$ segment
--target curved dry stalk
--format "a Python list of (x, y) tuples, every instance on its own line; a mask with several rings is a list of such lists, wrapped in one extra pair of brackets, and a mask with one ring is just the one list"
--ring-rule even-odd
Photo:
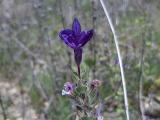
[(113, 34), (115, 44), (117, 53), (118, 55), (118, 57), (120, 68), (122, 81), (123, 89), (124, 98), (125, 108), (127, 120), (129, 120), (130, 119), (129, 115), (128, 100), (126, 87), (126, 83), (124, 73), (122, 60), (121, 56), (118, 42), (118, 38), (116, 34), (116, 31), (115, 30), (109, 14), (103, 1), (104, 0), (100, 0), (100, 2), (102, 6), (108, 21)]
[(139, 103), (141, 115), (142, 120), (146, 120), (146, 118), (144, 114), (145, 112), (144, 113), (143, 100), (143, 72), (144, 60), (144, 56), (145, 44), (145, 40), (141, 41), (143, 42), (142, 45), (141, 55), (140, 64), (140, 72), (139, 77), (140, 75), (139, 86)]

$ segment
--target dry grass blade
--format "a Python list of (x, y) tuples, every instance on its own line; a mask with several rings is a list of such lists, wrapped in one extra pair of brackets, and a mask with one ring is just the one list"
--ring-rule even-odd
[(114, 40), (116, 46), (116, 50), (118, 55), (119, 64), (120, 66), (121, 76), (123, 88), (124, 98), (125, 107), (127, 120), (129, 120), (130, 119), (129, 114), (128, 104), (128, 100), (126, 86), (125, 77), (124, 73), (122, 60), (121, 56), (118, 42), (118, 38), (116, 34), (116, 32), (113, 25), (109, 14), (103, 1), (104, 0), (100, 0), (102, 6), (108, 21), (111, 28), (113, 34)]

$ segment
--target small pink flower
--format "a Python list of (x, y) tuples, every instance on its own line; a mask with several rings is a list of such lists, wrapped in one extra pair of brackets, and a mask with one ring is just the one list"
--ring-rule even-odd
[(99, 86), (101, 85), (102, 81), (96, 79), (91, 81), (90, 82), (90, 87), (91, 89), (95, 89)]

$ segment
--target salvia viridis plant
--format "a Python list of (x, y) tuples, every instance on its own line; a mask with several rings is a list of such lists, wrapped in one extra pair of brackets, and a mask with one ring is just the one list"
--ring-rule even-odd
[(87, 30), (81, 30), (81, 26), (77, 18), (74, 18), (71, 29), (66, 28), (60, 31), (59, 34), (60, 39), (70, 48), (73, 49), (74, 53), (74, 57), (77, 68), (77, 72), (78, 78), (75, 83), (68, 81), (64, 83), (64, 87), (62, 91), (62, 95), (67, 96), (71, 101), (73, 107), (73, 111), (76, 113), (74, 115), (76, 120), (84, 119), (87, 120), (92, 120), (94, 119), (99, 120), (103, 120), (102, 112), (103, 110), (103, 106), (99, 99), (98, 94), (99, 96), (98, 89), (102, 82), (101, 81), (96, 79), (92, 80), (83, 80), (81, 77), (81, 72), (80, 65), (82, 61), (83, 48), (87, 42), (91, 40), (93, 36), (94, 32), (94, 30), (93, 29)]

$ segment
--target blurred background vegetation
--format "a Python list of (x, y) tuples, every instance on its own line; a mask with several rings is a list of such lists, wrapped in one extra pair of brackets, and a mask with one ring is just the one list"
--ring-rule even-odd
[[(104, 81), (100, 89), (100, 97), (104, 102), (106, 99), (105, 113), (104, 111), (105, 120), (124, 120), (125, 113), (124, 108), (120, 72), (112, 34), (99, 0), (1, 0), (0, 3), (0, 80), (1, 86), (0, 97), (2, 105), (0, 109), (1, 113), (5, 107), (5, 113), (10, 120), (18, 120), (17, 116), (12, 115), (9, 111), (10, 107), (14, 105), (8, 93), (13, 86), (18, 90), (20, 99), (24, 94), (28, 96), (29, 104), (35, 112), (35, 118), (28, 118), (24, 111), (18, 116), (23, 116), (24, 120), (71, 120), (73, 111), (70, 100), (63, 96), (61, 96), (61, 92), (64, 82), (74, 80), (75, 66), (71, 49), (67, 48), (61, 41), (58, 36), (58, 32), (62, 29), (71, 26), (74, 15), (78, 18), (82, 25), (82, 29), (88, 28), (93, 28), (95, 31), (94, 38), (85, 46), (82, 65), (82, 70), (83, 78), (87, 80), (98, 79)], [(160, 108), (159, 106), (158, 116), (154, 111), (155, 103), (152, 110), (150, 110), (151, 101), (156, 102), (156, 106), (160, 105), (160, 22), (160, 0), (104, 0), (111, 16), (120, 41), (119, 42), (123, 60), (126, 79), (129, 102), (129, 107), (132, 120), (140, 119), (141, 115), (139, 104), (139, 92), (140, 84), (143, 88), (142, 94), (143, 100), (143, 105), (147, 119), (160, 117)], [(7, 88), (6, 92), (4, 92), (6, 82), (10, 86), (12, 86)], [(23, 102), (27, 100), (22, 98)], [(142, 84), (139, 83), (141, 79)]]

